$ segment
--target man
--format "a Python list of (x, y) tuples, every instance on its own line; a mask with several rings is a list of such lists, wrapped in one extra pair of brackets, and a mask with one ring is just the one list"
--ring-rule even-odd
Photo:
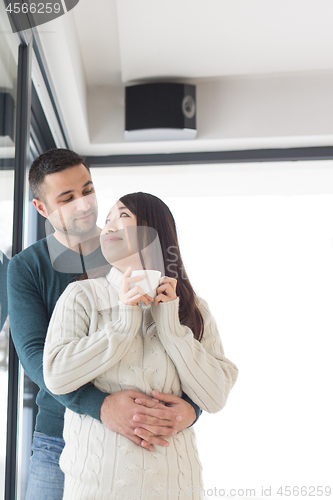
[(87, 414), (102, 421), (106, 426), (151, 451), (154, 445), (169, 446), (165, 438), (174, 435), (194, 422), (200, 411), (184, 394), (182, 399), (172, 395), (158, 394), (159, 401), (132, 390), (107, 395), (89, 383), (73, 393), (62, 396), (53, 396), (45, 386), (42, 365), (43, 349), (48, 324), (57, 299), (72, 279), (107, 264), (100, 250), (99, 241), (100, 229), (96, 226), (97, 214), (97, 203), (89, 169), (83, 158), (70, 150), (56, 149), (45, 153), (34, 161), (29, 171), (29, 181), (33, 196), (33, 203), (39, 213), (53, 225), (54, 233), (36, 243), (11, 259), (8, 270), (8, 297), (11, 332), (17, 352), (25, 372), (41, 388), (35, 401), (39, 407), (32, 448), (33, 452), (26, 499), (61, 500), (63, 490), (63, 475), (57, 463), (64, 445), (62, 437), (65, 406), (80, 414)]

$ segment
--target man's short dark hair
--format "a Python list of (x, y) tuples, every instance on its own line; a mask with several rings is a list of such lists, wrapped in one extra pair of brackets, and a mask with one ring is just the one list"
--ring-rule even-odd
[(59, 172), (69, 168), (83, 164), (90, 173), (90, 171), (84, 157), (68, 149), (58, 149), (52, 149), (40, 155), (39, 157), (35, 159), (30, 168), (29, 173), (29, 182), (33, 197), (40, 200), (42, 195), (42, 186), (45, 176), (50, 174)]

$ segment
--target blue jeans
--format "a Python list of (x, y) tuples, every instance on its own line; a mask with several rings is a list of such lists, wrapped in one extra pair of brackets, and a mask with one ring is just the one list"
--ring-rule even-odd
[(63, 439), (49, 436), (35, 431), (33, 439), (32, 446), (33, 454), (31, 458), (29, 477), (25, 500), (62, 500), (64, 487), (64, 475), (59, 466), (59, 459), (65, 444)]

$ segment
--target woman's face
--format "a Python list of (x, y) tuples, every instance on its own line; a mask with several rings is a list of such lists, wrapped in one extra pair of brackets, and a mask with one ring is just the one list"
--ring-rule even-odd
[(129, 209), (124, 206), (122, 202), (118, 201), (111, 209), (106, 219), (105, 225), (101, 233), (101, 244), (102, 252), (107, 261), (112, 264), (134, 255), (138, 253), (137, 226), (137, 221), (136, 217)]

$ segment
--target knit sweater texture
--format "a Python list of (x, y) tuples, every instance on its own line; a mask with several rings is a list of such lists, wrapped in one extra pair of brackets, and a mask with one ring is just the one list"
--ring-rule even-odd
[[(111, 392), (132, 389), (151, 395), (153, 389), (180, 396), (183, 389), (195, 403), (208, 412), (218, 412), (225, 404), (229, 393), (236, 380), (238, 373), (236, 366), (224, 356), (221, 340), (214, 320), (210, 314), (207, 304), (200, 298), (198, 303), (204, 320), (204, 332), (202, 341), (198, 342), (189, 328), (180, 324), (178, 315), (179, 299), (146, 307), (125, 305), (119, 301), (119, 287), (123, 274), (113, 267), (107, 277), (71, 284), (59, 299), (50, 322), (44, 350), (44, 378), (49, 389), (56, 394), (64, 394), (75, 390), (90, 381), (102, 391)], [(155, 452), (150, 452), (136, 445), (127, 438), (112, 431), (103, 424), (87, 415), (83, 416), (67, 410), (65, 416), (64, 438), (66, 445), (60, 461), (61, 468), (65, 473), (65, 487), (64, 500), (113, 499), (120, 500), (158, 496), (168, 498), (176, 491), (187, 491), (187, 497), (196, 500), (202, 498), (201, 466), (198, 456), (193, 428), (186, 429), (169, 439), (170, 447), (155, 446)]]

